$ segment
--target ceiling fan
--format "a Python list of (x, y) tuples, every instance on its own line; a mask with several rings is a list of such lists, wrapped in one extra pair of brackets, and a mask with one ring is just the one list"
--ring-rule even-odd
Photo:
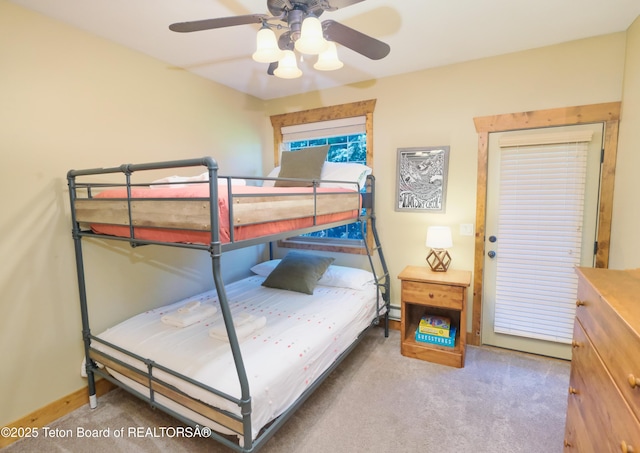
[[(294, 49), (304, 54), (319, 55), (318, 63), (313, 66), (317, 69), (327, 70), (340, 68), (343, 64), (337, 58), (334, 42), (340, 44), (370, 59), (377, 60), (386, 57), (390, 51), (390, 45), (333, 20), (319, 21), (318, 17), (326, 11), (334, 11), (365, 0), (267, 0), (267, 7), (271, 15), (261, 14), (253, 14), (175, 23), (168, 26), (171, 31), (186, 33), (249, 24), (262, 24), (257, 39), (257, 50), (253, 55), (254, 60), (269, 63), (268, 73), (287, 78), (292, 78), (302, 75), (295, 62)], [(273, 30), (284, 30), (277, 39)]]

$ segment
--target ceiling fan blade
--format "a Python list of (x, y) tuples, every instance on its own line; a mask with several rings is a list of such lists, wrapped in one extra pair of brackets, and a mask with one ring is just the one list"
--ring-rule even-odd
[(383, 42), (333, 20), (326, 20), (322, 22), (325, 39), (341, 44), (371, 59), (376, 60), (382, 59), (388, 55), (390, 51), (390, 46)]
[(328, 5), (323, 9), (327, 11), (332, 11), (352, 5), (363, 1), (365, 0), (329, 0), (321, 3)]
[(263, 23), (261, 22), (269, 16), (261, 14), (254, 14), (250, 15), (245, 15), (228, 17), (202, 20), (170, 24), (169, 29), (175, 32), (192, 32), (241, 25), (256, 23)]

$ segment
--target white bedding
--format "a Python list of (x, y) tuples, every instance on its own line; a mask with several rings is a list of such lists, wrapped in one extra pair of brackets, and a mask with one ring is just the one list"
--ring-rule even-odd
[[(253, 276), (225, 286), (232, 314), (239, 316), (253, 315), (267, 318), (266, 326), (240, 342), (253, 404), (252, 421), (252, 435), (254, 439), (264, 425), (285, 411), (300, 395), (357, 337), (376, 316), (376, 288), (374, 284), (366, 285), (363, 290), (335, 287), (317, 286), (313, 295), (262, 287), (263, 276)], [(240, 388), (235, 367), (228, 342), (217, 340), (209, 335), (210, 330), (224, 325), (215, 290), (132, 317), (104, 332), (98, 337), (240, 399)], [(161, 316), (195, 300), (205, 303), (212, 303), (219, 309), (214, 316), (187, 327), (179, 328), (161, 323)], [(238, 414), (238, 406), (201, 389), (154, 369), (154, 374), (200, 400)], [(135, 366), (140, 364), (113, 351), (98, 342), (93, 342), (94, 348), (111, 354)]]

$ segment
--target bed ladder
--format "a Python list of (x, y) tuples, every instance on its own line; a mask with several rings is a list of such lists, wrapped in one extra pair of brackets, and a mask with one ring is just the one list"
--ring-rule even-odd
[[(360, 221), (360, 227), (367, 256), (371, 270), (374, 276), (375, 282), (378, 287), (386, 308), (384, 316), (384, 320), (385, 338), (389, 335), (390, 288), (390, 276), (379, 237), (376, 224), (375, 203), (375, 177), (372, 175), (368, 175), (365, 185), (365, 192), (363, 195), (363, 206), (366, 212), (366, 216), (361, 216)], [(369, 246), (369, 239), (365, 230), (365, 225), (368, 223), (373, 240), (373, 246)], [(378, 257), (381, 271), (379, 276), (374, 261), (374, 254)], [(382, 308), (378, 297), (378, 312)]]

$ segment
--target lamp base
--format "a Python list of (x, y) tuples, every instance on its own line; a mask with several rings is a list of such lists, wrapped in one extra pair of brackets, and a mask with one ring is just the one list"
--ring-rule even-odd
[(426, 258), (427, 263), (431, 266), (432, 271), (437, 272), (446, 272), (451, 262), (451, 258), (447, 250), (443, 249), (432, 249), (429, 253)]

